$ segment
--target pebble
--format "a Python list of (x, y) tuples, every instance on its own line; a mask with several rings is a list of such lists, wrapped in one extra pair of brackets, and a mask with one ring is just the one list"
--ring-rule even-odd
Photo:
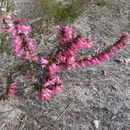
[(98, 129), (101, 121), (97, 120), (94, 120), (93, 122), (95, 126), (96, 129)]

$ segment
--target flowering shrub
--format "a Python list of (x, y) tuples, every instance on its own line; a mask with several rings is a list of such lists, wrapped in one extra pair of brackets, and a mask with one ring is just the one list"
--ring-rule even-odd
[[(119, 40), (112, 46), (108, 48), (104, 51), (100, 53), (100, 48), (98, 45), (96, 48), (96, 52), (95, 56), (88, 56), (84, 58), (76, 56), (76, 52), (83, 49), (88, 49), (92, 47), (93, 45), (92, 37), (90, 34), (86, 39), (78, 35), (74, 35), (73, 33), (73, 29), (71, 27), (67, 26), (64, 27), (56, 26), (57, 36), (56, 34), (57, 47), (56, 45), (57, 50), (53, 53), (51, 53), (48, 57), (44, 58), (45, 57), (38, 58), (38, 53), (35, 52), (36, 47), (33, 43), (33, 40), (29, 38), (27, 34), (31, 31), (31, 27), (25, 24), (26, 20), (24, 19), (20, 20), (15, 16), (14, 15), (8, 18), (3, 18), (4, 24), (5, 22), (5, 27), (1, 28), (0, 31), (8, 33), (11, 37), (12, 45), (14, 51), (19, 59), (20, 60), (27, 60), (35, 62), (40, 62), (40, 66), (39, 66), (43, 71), (43, 73), (38, 80), (38, 81), (33, 83), (34, 86), (37, 91), (37, 92), (35, 97), (37, 101), (38, 99), (47, 100), (51, 98), (54, 94), (59, 93), (61, 92), (64, 87), (63, 82), (56, 74), (60, 72), (62, 70), (71, 70), (84, 67), (89, 67), (95, 65), (100, 64), (105, 61), (108, 60), (117, 54), (117, 52), (125, 46), (127, 45), (127, 40), (129, 40), (130, 38), (127, 32), (123, 32)], [(10, 99), (8, 98), (4, 98), (15, 93), (16, 84), (14, 81), (8, 88), (7, 86), (7, 90), (3, 95), (1, 99)], [(31, 80), (32, 76), (27, 74), (26, 78)], [(37, 70), (35, 69), (33, 68), (33, 71)]]
[(3, 21), (6, 26), (3, 28), (1, 28), (2, 33), (3, 32), (7, 32), (11, 37), (12, 41), (12, 46), (14, 51), (20, 60), (21, 59), (27, 59), (36, 61), (38, 60), (37, 53), (33, 53), (33, 55), (30, 54), (35, 50), (36, 46), (32, 44), (33, 41), (26, 35), (31, 31), (31, 27), (23, 24), (24, 23), (26, 22), (26, 19), (24, 19), (18, 20), (16, 16), (13, 15), (9, 17), (8, 18), (4, 18)]

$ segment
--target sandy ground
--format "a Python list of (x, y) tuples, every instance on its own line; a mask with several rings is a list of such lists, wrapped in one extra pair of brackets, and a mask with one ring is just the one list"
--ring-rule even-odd
[[(130, 52), (130, 45), (129, 45), (119, 52), (117, 56), (101, 65), (94, 66), (94, 67), (75, 70), (69, 72), (65, 72), (60, 73), (60, 77), (64, 80), (65, 88), (63, 92), (59, 95), (55, 95), (53, 99), (48, 102), (44, 101), (36, 101), (33, 94), (30, 94), (27, 90), (23, 90), (22, 87), (26, 87), (30, 88), (28, 83), (20, 86), (16, 95), (14, 101), (6, 106), (0, 106), (0, 130), (49, 130), (53, 129), (58, 130), (130, 130)], [(84, 12), (74, 23), (69, 25), (74, 27), (75, 31), (84, 35), (84, 36), (89, 33), (93, 34), (95, 45), (99, 45), (105, 48), (109, 46), (119, 39), (120, 33), (124, 31), (130, 32), (130, 0), (107, 0), (107, 4), (103, 5), (100, 5), (93, 0), (88, 3), (86, 3)], [(8, 67), (15, 62), (15, 57), (13, 54), (9, 55), (5, 53), (0, 54), (0, 71), (4, 70)], [(27, 16), (28, 10), (32, 4), (30, 0), (25, 0), (21, 1), (16, 0), (21, 4), (16, 3), (16, 9), (25, 13), (20, 13), (21, 17)], [(87, 51), (81, 51), (82, 55), (94, 54), (94, 49)], [(25, 79), (23, 75), (14, 77), (21, 82), (25, 82)], [(107, 76), (102, 75), (102, 70), (106, 70), (108, 72)], [(93, 91), (91, 88), (94, 86), (96, 87), (97, 91)], [(22, 66), (16, 68), (16, 70), (22, 70)], [(7, 79), (3, 77), (3, 81)]]

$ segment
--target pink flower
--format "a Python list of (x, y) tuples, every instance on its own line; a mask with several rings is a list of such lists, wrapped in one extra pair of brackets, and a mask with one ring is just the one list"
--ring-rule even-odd
[(33, 79), (31, 78), (33, 77), (29, 74), (26, 74), (26, 76), (25, 76), (27, 80)]
[(55, 79), (58, 84), (60, 83), (60, 85), (63, 81), (57, 76), (56, 75)]
[(28, 26), (17, 24), (17, 27), (18, 33), (25, 33), (23, 34), (27, 35), (27, 33), (31, 31), (31, 27), (29, 26)]
[(123, 39), (126, 40), (130, 40), (130, 36), (129, 36), (128, 32), (122, 32), (122, 34), (121, 34)]
[(78, 49), (84, 49), (91, 48), (93, 44), (93, 42), (89, 39), (86, 40), (82, 38), (79, 38), (77, 42), (77, 44), (76, 44)]
[(64, 39), (64, 42), (68, 42), (72, 39), (72, 35), (73, 29), (71, 27), (67, 26), (66, 25), (63, 29), (64, 31), (64, 35), (63, 33), (64, 37), (63, 41)]
[(15, 21), (18, 21), (17, 17), (15, 16), (17, 15), (11, 15), (11, 19)]
[(96, 91), (97, 91), (97, 89), (94, 85), (93, 87), (92, 85), (91, 90)]
[(61, 93), (63, 88), (64, 88), (64, 85), (59, 85), (61, 86), (56, 86), (53, 88), (53, 92), (56, 93)]
[(0, 16), (0, 22), (4, 21), (3, 20), (2, 16), (1, 18)]
[(57, 75), (57, 77), (54, 77), (46, 81), (44, 84), (45, 87), (50, 86), (56, 84), (61, 84), (62, 83), (62, 79), (61, 81), (60, 79)]
[(49, 61), (43, 58), (41, 58), (41, 65), (43, 69), (49, 62)]
[(97, 60), (96, 62), (95, 58), (92, 58), (90, 61), (91, 65), (93, 65), (97, 64)]
[(14, 25), (12, 26), (11, 26), (5, 31), (7, 32), (12, 36), (16, 36), (17, 31), (16, 30)]
[(60, 55), (62, 54), (58, 54), (56, 57), (56, 62), (57, 60), (58, 64), (62, 62), (63, 64), (65, 62), (66, 58), (67, 57)]
[(20, 24), (27, 22), (27, 20), (26, 19), (22, 19), (20, 20), (19, 21)]
[(71, 56), (75, 55), (75, 51), (73, 50), (71, 49), (73, 48), (68, 48), (65, 52), (64, 54), (66, 58)]
[(34, 61), (38, 61), (38, 53), (33, 53), (31, 56), (31, 60)]
[(96, 56), (95, 59), (96, 64), (100, 64), (101, 62)]
[(15, 50), (15, 51), (18, 57), (22, 59), (23, 59), (23, 57), (24, 49), (19, 48), (21, 49), (18, 48), (16, 49)]
[(119, 49), (115, 46), (114, 45), (111, 49), (114, 51), (118, 51)]
[(102, 74), (105, 76), (109, 73), (105, 70), (102, 70)]
[(8, 22), (8, 26), (9, 24), (11, 21), (11, 20), (8, 15), (8, 18), (4, 18), (4, 20), (7, 24)]
[(51, 85), (55, 83), (53, 80), (47, 80), (49, 81), (45, 82), (44, 86), (46, 87)]
[(0, 28), (0, 34), (2, 31), (2, 33), (7, 31), (7, 29), (5, 28)]
[(47, 88), (44, 89), (44, 88), (40, 91), (39, 91), (35, 97), (36, 100), (40, 99), (39, 98), (40, 96), (42, 100), (47, 100), (51, 98), (53, 93), (52, 91)]
[(98, 54), (101, 48), (100, 46), (96, 46), (96, 48), (95, 52)]
[(27, 38), (24, 38), (24, 42), (26, 42), (27, 47), (29, 51), (34, 51), (36, 48), (36, 46), (32, 44), (33, 42), (33, 40), (29, 38), (25, 37)]
[(15, 91), (13, 89), (9, 89), (8, 94), (13, 95), (14, 95)]
[(98, 59), (102, 62), (106, 60), (110, 59), (109, 55), (106, 51), (106, 53), (102, 53), (102, 54), (98, 56)]
[(11, 97), (9, 97), (8, 100), (9, 101), (13, 100), (13, 98)]
[(15, 82), (13, 83), (12, 83), (10, 88), (14, 88), (13, 89), (17, 87), (16, 84), (18, 83)]
[(35, 96), (35, 99), (38, 100), (39, 98), (39, 96)]
[[(20, 36), (15, 36), (12, 40), (13, 46), (16, 48), (18, 48), (18, 46), (21, 45), (22, 41), (20, 38)], [(20, 47), (21, 47), (22, 46), (20, 46)]]
[(43, 100), (47, 100), (51, 98), (52, 96), (52, 91), (46, 88), (47, 89), (42, 89), (41, 94), (42, 101)]
[(58, 24), (56, 27), (55, 25), (55, 28), (58, 32), (61, 28)]
[(67, 59), (67, 63), (70, 64), (74, 64), (75, 63), (75, 59), (72, 55), (72, 57), (70, 57)]
[(79, 48), (80, 50), (80, 46), (82, 45), (75, 43), (74, 43), (70, 46), (70, 50), (71, 50), (75, 53)]
[(53, 64), (49, 66), (49, 72), (52, 73), (56, 73), (60, 71), (59, 65), (58, 67), (57, 65), (53, 63)]
[(72, 33), (73, 29), (71, 27), (67, 26), (66, 26), (62, 28), (58, 25), (57, 27), (56, 25), (57, 35), (57, 40), (59, 44), (64, 44), (68, 42), (72, 39)]

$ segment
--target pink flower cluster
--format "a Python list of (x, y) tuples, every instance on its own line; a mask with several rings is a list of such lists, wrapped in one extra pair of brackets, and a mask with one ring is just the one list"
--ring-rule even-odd
[(0, 22), (4, 21), (3, 20), (2, 16), (1, 18), (0, 16)]
[(122, 48), (127, 44), (127, 40), (129, 40), (130, 36), (129, 38), (128, 33), (122, 33), (120, 40), (119, 40), (112, 46), (108, 48), (104, 51), (101, 53), (99, 53), (100, 47), (97, 47), (96, 50), (96, 55), (83, 58), (83, 59), (79, 57), (76, 56), (76, 52), (82, 49), (84, 49), (91, 48), (93, 45), (93, 43), (91, 39), (92, 37), (90, 34), (87, 39), (81, 38), (81, 37), (77, 35), (73, 35), (72, 28), (67, 26), (62, 28), (63, 27), (57, 26), (56, 28), (57, 32), (57, 36), (58, 48), (57, 52), (55, 54), (51, 54), (48, 58), (41, 58), (41, 66), (44, 71), (42, 79), (42, 86), (40, 90), (38, 92), (35, 98), (38, 99), (39, 99), (40, 96), (42, 100), (47, 100), (51, 98), (53, 94), (61, 92), (62, 88), (64, 88), (62, 80), (61, 81), (59, 77), (54, 76), (55, 74), (60, 72), (60, 70), (70, 70), (83, 67), (88, 67), (99, 64), (111, 58), (116, 55), (117, 51), (118, 51)]
[[(63, 30), (66, 28), (66, 27), (62, 28), (58, 26), (56, 29), (58, 30), (57, 37), (58, 44), (60, 44), (59, 47), (60, 50), (59, 51), (57, 54), (56, 59), (57, 63), (61, 66), (59, 67), (65, 70), (71, 70), (77, 68), (85, 67), (89, 67), (94, 65), (99, 64), (111, 58), (117, 54), (117, 50), (118, 51), (122, 48), (127, 44), (127, 40), (129, 40), (130, 38), (127, 32), (122, 33), (120, 40), (119, 40), (112, 46), (108, 48), (104, 51), (101, 53), (99, 53), (100, 47), (96, 47), (96, 54), (98, 55), (92, 56), (88, 56), (84, 58), (78, 57), (75, 55), (76, 51), (83, 49), (91, 48), (93, 44), (93, 42), (91, 40), (91, 36), (90, 34), (86, 40), (78, 36), (74, 35), (72, 37), (72, 29), (67, 26), (68, 31), (70, 29), (68, 32), (68, 35), (66, 34), (67, 32)], [(68, 42), (64, 42), (65, 40), (63, 39), (70, 39), (66, 41)], [(61, 45), (60, 42), (62, 41), (63, 41)], [(68, 38), (66, 37), (67, 35), (68, 37)]]
[(41, 59), (41, 67), (43, 68), (45, 72), (44, 71), (43, 75), (40, 80), (41, 82), (41, 87), (36, 96), (34, 97), (38, 100), (41, 97), (42, 100), (47, 100), (51, 98), (53, 94), (60, 93), (64, 87), (63, 82), (59, 77), (54, 75), (56, 73), (60, 72), (60, 70), (59, 66), (54, 63), (53, 64), (51, 59), (49, 62), (49, 60), (42, 58)]
[(32, 53), (35, 51), (36, 47), (37, 46), (33, 45), (33, 40), (28, 37), (28, 33), (31, 31), (31, 27), (24, 24), (26, 21), (26, 19), (24, 19), (18, 20), (16, 16), (13, 15), (8, 18), (3, 18), (3, 23), (5, 23), (6, 27), (0, 28), (1, 33), (2, 32), (6, 32), (10, 35), (12, 39), (12, 43), (13, 49), (16, 54), (19, 58), (20, 59), (27, 59), (35, 61), (38, 61), (38, 58), (37, 53)]
[(15, 91), (14, 89), (17, 87), (16, 84), (16, 82), (15, 82), (11, 84), (7, 93), (10, 95), (14, 95)]
[(1, 99), (2, 99), (6, 102), (12, 100), (12, 97), (11, 96), (15, 94), (15, 90), (13, 90), (17, 87), (17, 83), (15, 82), (13, 83), (12, 83), (9, 85), (8, 86), (6, 92), (4, 92), (4, 93), (0, 98)]
[(43, 83), (42, 87), (44, 87), (39, 91), (38, 91), (37, 95), (34, 97), (38, 100), (40, 96), (42, 100), (47, 100), (51, 98), (53, 94), (62, 92), (63, 87), (64, 88), (62, 80), (60, 80), (58, 76), (56, 78), (55, 76), (53, 77), (50, 78), (50, 76), (48, 80), (46, 78), (45, 80), (45, 76), (43, 80), (42, 78)]
[[(93, 45), (92, 36), (88, 35), (86, 39), (81, 37), (81, 36), (73, 34), (73, 30), (71, 27), (67, 26), (63, 27), (58, 26), (56, 27), (57, 33), (56, 37), (57, 45), (57, 51), (53, 53), (52, 53), (46, 58), (41, 57), (40, 63), (42, 70), (43, 68), (43, 73), (41, 77), (39, 79), (39, 83), (34, 83), (34, 85), (38, 91), (35, 97), (37, 100), (40, 98), (43, 100), (47, 100), (51, 98), (54, 94), (59, 93), (61, 92), (64, 87), (63, 82), (56, 74), (60, 72), (62, 70), (72, 70), (77, 68), (88, 67), (99, 64), (111, 58), (116, 55), (118, 51), (127, 45), (127, 41), (130, 40), (130, 37), (129, 37), (127, 32), (122, 33), (122, 34), (119, 40), (112, 46), (108, 48), (104, 51), (100, 53), (100, 48), (98, 45), (96, 48), (96, 52), (95, 56), (88, 56), (84, 58), (76, 56), (76, 52), (81, 50), (84, 49), (88, 49), (92, 47)], [(36, 47), (33, 43), (33, 40), (28, 37), (28, 33), (31, 31), (31, 27), (25, 24), (26, 20), (27, 19), (23, 19), (19, 20), (14, 15), (7, 18), (0, 18), (0, 22), (2, 22), (5, 26), (1, 28), (0, 27), (0, 32), (6, 32), (11, 36), (12, 44), (13, 49), (16, 54), (20, 60), (25, 59), (33, 61), (38, 61), (38, 55), (35, 51)], [(9, 95), (14, 95), (16, 86), (16, 82), (15, 82), (11, 84), (11, 86), (7, 88), (7, 93), (3, 96), (9, 96), (8, 100), (12, 100), (11, 99)], [(32, 75), (26, 75), (26, 79), (32, 79)], [(33, 68), (33, 72), (37, 69)], [(92, 89), (96, 91), (95, 87)], [(104, 71), (104, 75), (106, 75), (105, 73)]]
[(94, 56), (88, 57), (82, 59), (78, 59), (76, 62), (76, 64), (75, 68), (88, 67), (99, 64), (107, 60), (108, 60), (117, 54), (117, 52), (125, 46), (127, 45), (127, 40), (129, 40), (130, 38), (130, 37), (129, 37), (127, 32), (123, 32), (125, 33), (122, 33), (120, 40), (119, 40), (112, 46), (108, 48), (104, 51), (100, 53), (99, 54)]
[[(81, 37), (78, 35), (73, 35), (72, 28), (67, 26), (62, 28), (63, 27), (58, 26), (56, 27), (57, 33), (57, 41), (59, 46), (58, 47), (59, 49), (55, 59), (58, 63), (62, 69), (66, 70), (70, 70), (76, 67), (76, 60), (80, 58), (77, 58), (76, 56), (76, 52), (82, 49), (87, 49), (92, 47), (93, 45), (92, 36), (90, 35), (88, 35), (87, 39), (85, 39)], [(65, 40), (66, 39), (68, 40)]]

